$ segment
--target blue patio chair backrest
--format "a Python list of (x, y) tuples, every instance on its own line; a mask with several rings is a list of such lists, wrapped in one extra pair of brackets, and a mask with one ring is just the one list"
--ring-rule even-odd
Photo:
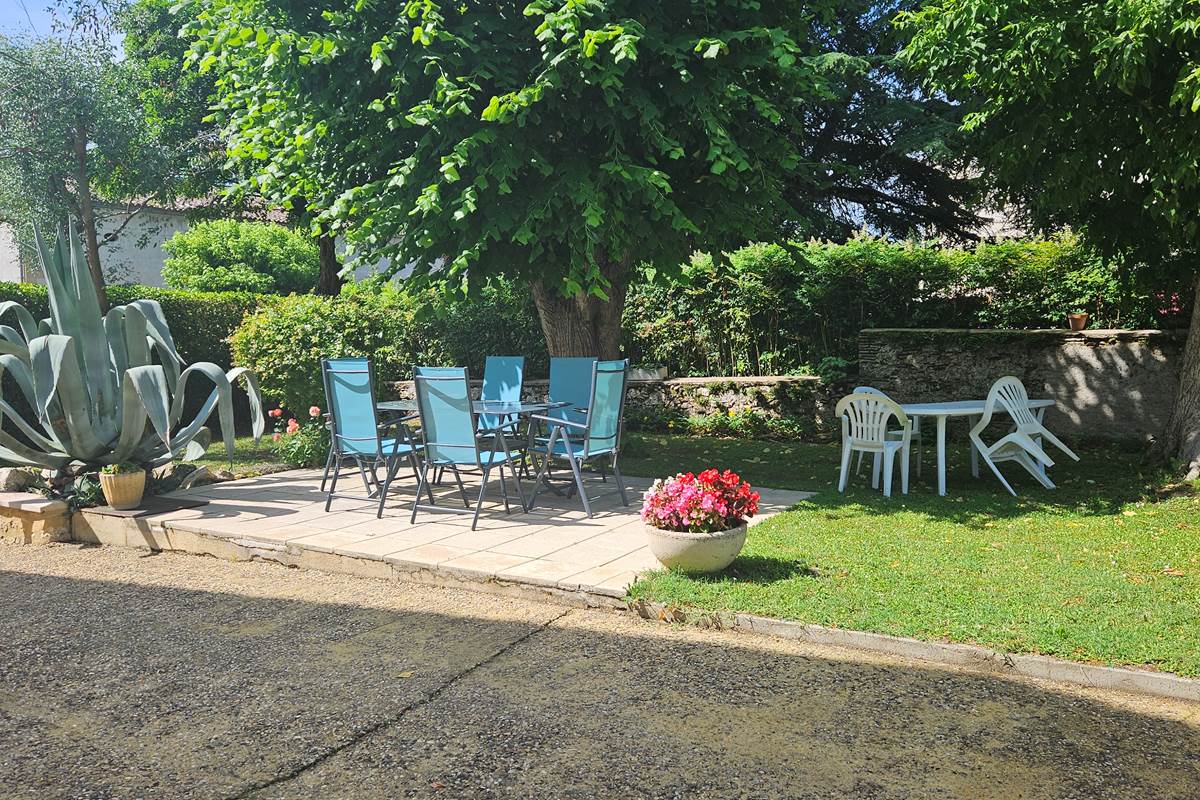
[[(523, 381), (524, 356), (487, 356), (485, 363), (481, 400), (520, 403)], [(512, 421), (512, 415), (504, 415), (480, 414), (479, 419), (479, 428), (492, 428)]]
[(340, 453), (354, 453), (366, 455), (380, 455), (380, 447), (374, 391), (374, 376), (372, 362), (366, 358), (322, 359), (322, 373), (328, 411), (332, 419), (334, 448)]
[(595, 361), (591, 383), (591, 397), (588, 404), (587, 452), (592, 452), (618, 448), (621, 431), (621, 423), (627, 380), (628, 360)]
[(468, 372), (466, 368), (456, 367), (451, 368), (414, 366), (414, 385), (426, 456), (430, 463), (478, 464), (475, 423), (472, 414), (472, 401), (470, 396)]
[(591, 357), (559, 357), (550, 359), (549, 386), (549, 399), (553, 402), (569, 402), (573, 409), (557, 409), (550, 414), (574, 421), (582, 422), (585, 416), (574, 409), (585, 409), (590, 402), (591, 382), (593, 375), (593, 366), (598, 360)]

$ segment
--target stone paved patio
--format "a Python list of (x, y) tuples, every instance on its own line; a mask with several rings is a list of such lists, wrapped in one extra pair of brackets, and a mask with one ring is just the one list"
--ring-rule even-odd
[[(577, 498), (542, 493), (533, 512), (522, 512), (513, 492), (513, 512), (506, 515), (497, 484), (485, 505), (476, 531), (470, 531), (470, 515), (421, 511), (415, 524), (409, 522), (414, 481), (397, 481), (382, 519), (377, 519), (374, 501), (335, 498), (330, 512), (325, 513), (319, 471), (298, 470), (200, 487), (180, 494), (210, 500), (206, 506), (127, 520), (84, 513), (85, 524), (76, 525), (76, 539), (163, 549), (198, 551), (219, 555), (277, 558), (293, 564), (373, 575), (426, 571), (469, 581), (498, 581), (620, 598), (638, 574), (658, 565), (648, 549), (639, 515), (641, 493), (650, 485), (647, 479), (627, 478), (629, 507), (622, 506), (613, 483), (592, 482), (594, 519), (587, 519)], [(768, 489), (763, 494), (758, 522), (812, 494)], [(438, 505), (463, 508), (457, 489), (450, 482), (434, 490)], [(478, 479), (464, 474), (468, 497), (477, 498)], [(362, 483), (353, 475), (340, 488), (363, 492)], [(233, 545), (235, 550), (213, 550), (213, 539)]]

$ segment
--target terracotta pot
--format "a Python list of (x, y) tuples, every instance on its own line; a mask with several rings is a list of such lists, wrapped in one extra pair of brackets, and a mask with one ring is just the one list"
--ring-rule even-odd
[(146, 478), (145, 471), (140, 470), (135, 472), (112, 474), (100, 473), (99, 477), (103, 493), (109, 505), (115, 510), (128, 510), (137, 508), (140, 504), (144, 493)]
[(1089, 314), (1085, 312), (1083, 313), (1068, 314), (1067, 316), (1069, 327), (1071, 331), (1081, 331), (1085, 329), (1089, 318)]
[(664, 566), (689, 572), (702, 573), (719, 571), (730, 565), (736, 558), (744, 545), (747, 533), (747, 524), (744, 523), (732, 529), (711, 533), (680, 532), (663, 530), (645, 525), (650, 550)]

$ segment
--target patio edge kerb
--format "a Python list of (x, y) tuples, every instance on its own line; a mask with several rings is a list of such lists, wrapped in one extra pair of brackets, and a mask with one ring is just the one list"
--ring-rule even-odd
[(729, 629), (753, 634), (890, 655), (1004, 675), (1016, 676), (1093, 688), (1131, 692), (1169, 699), (1200, 702), (1200, 680), (1167, 673), (1078, 663), (1041, 655), (1007, 653), (976, 645), (924, 641), (910, 638), (870, 632), (849, 630), (741, 613), (720, 613), (676, 607), (642, 600), (628, 601), (629, 610), (646, 619), (709, 628)]

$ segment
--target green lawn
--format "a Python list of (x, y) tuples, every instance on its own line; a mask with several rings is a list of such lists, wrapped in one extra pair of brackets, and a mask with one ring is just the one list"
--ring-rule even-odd
[(933, 490), (933, 461), (927, 452), (924, 478), (914, 480), (910, 495), (885, 499), (870, 489), (866, 471), (843, 497), (836, 492), (837, 447), (642, 435), (630, 437), (623, 468), (629, 474), (657, 476), (710, 465), (732, 468), (756, 485), (818, 492), (813, 498), (751, 530), (744, 553), (726, 573), (710, 578), (663, 572), (650, 575), (631, 589), (633, 596), (712, 610), (735, 610), (838, 627), (948, 641), (978, 643), (1008, 651), (1041, 653), (1088, 662), (1134, 665), (1192, 675), (1200, 674), (1200, 504), (1193, 486), (1161, 498), (1162, 476), (1142, 465), (1140, 453), (1084, 448), (1081, 463), (1063, 462), (1051, 472), (1060, 489), (1050, 492), (1006, 469), (1022, 496), (1012, 499), (994, 479), (972, 480), (961, 453), (949, 472), (949, 496), (940, 499)]
[(268, 447), (270, 434), (265, 434), (257, 448), (251, 436), (237, 437), (235, 441), (235, 453), (231, 462), (225, 451), (224, 446), (219, 440), (213, 442), (204, 456), (191, 463), (206, 466), (214, 472), (229, 470), (237, 477), (248, 477), (290, 469), (289, 465), (281, 464)]

